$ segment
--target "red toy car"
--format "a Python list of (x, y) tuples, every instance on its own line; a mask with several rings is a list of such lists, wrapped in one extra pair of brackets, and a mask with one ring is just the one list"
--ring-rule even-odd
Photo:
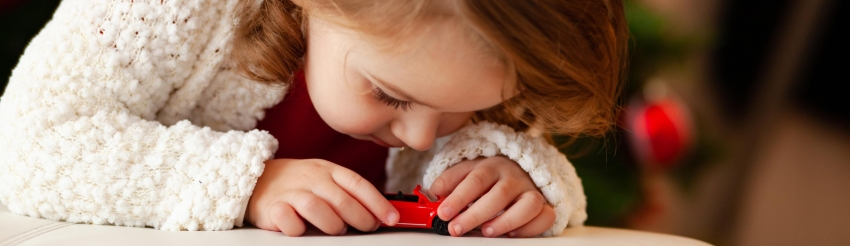
[[(407, 194), (403, 194), (400, 190), (397, 194), (389, 193), (385, 193), (384, 196), (399, 212), (399, 222), (393, 227), (408, 228), (431, 228), (440, 235), (449, 235), (448, 228), (448, 221), (443, 221), (437, 214), (437, 210), (439, 206), (443, 201), (445, 197), (441, 197), (431, 194), (425, 190), (424, 194), (421, 190), (421, 185), (417, 185), (414, 190), (413, 195)], [(387, 227), (391, 227), (383, 223), (380, 226)]]

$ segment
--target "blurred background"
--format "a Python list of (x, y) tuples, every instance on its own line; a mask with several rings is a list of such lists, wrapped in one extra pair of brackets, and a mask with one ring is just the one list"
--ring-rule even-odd
[[(847, 27), (839, 28), (847, 18), (848, 2), (833, 0), (759, 0), (743, 1), (721, 0), (626, 0), (625, 9), (631, 32), (630, 63), (619, 128), (604, 139), (577, 139), (563, 150), (573, 162), (583, 181), (588, 199), (589, 225), (627, 228), (673, 234), (694, 238), (718, 245), (850, 245), (850, 137), (850, 106), (841, 73), (847, 64)], [(4, 88), (12, 69), (29, 41), (50, 18), (59, 0), (0, 0), (0, 93)]]

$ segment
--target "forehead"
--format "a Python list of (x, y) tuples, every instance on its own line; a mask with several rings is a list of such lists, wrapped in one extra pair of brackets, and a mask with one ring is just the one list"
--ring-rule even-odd
[(466, 112), (480, 110), (497, 105), (513, 93), (504, 89), (512, 88), (512, 84), (507, 77), (504, 63), (498, 57), (476, 34), (469, 26), (456, 19), (440, 19), (426, 25), (418, 25), (419, 30), (411, 31), (408, 36), (388, 38), (361, 38), (351, 48), (359, 66), (375, 77), (395, 87), (419, 101), (441, 111), (450, 112)]

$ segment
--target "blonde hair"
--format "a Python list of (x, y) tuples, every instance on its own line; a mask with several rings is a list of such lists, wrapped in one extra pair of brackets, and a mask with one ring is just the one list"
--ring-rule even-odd
[[(517, 1), (503, 0), (459, 0), (457, 17), (464, 18), (476, 35), (505, 63), (510, 76), (514, 77), (520, 93), (496, 107), (475, 113), (474, 121), (486, 120), (508, 125), (520, 131), (525, 131), (533, 128), (548, 133), (572, 136), (602, 136), (615, 124), (618, 98), (621, 91), (626, 63), (628, 30), (625, 22), (622, 0), (527, 0)], [(298, 5), (288, 0), (242, 0), (239, 4), (237, 23), (232, 54), (241, 72), (251, 79), (266, 83), (289, 83), (297, 71), (301, 69), (306, 48), (303, 30), (307, 12), (333, 17), (352, 28), (371, 34), (393, 38), (436, 16), (445, 16), (448, 11), (440, 11), (438, 2), (431, 0), (392, 1), (336, 0), (306, 0)]]

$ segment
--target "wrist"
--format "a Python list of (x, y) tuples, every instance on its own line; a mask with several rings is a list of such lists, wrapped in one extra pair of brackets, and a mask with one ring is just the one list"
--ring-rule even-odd
[(258, 179), (253, 191), (248, 201), (247, 205), (245, 209), (244, 218), (244, 222), (251, 224), (256, 226), (256, 215), (258, 211), (262, 204), (262, 199), (268, 188), (271, 174), (276, 172), (280, 167), (279, 163), (273, 163), (277, 160), (269, 160), (265, 162), (265, 167), (263, 172)]

